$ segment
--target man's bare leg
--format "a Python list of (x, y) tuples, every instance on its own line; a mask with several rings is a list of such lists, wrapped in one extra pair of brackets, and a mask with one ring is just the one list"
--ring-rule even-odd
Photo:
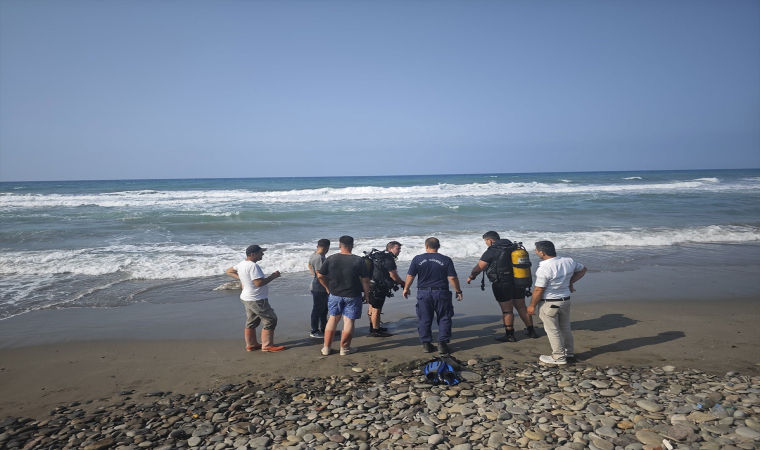
[(532, 316), (527, 313), (527, 308), (524, 298), (513, 299), (515, 309), (517, 309), (519, 315), (522, 320), (526, 326), (527, 333), (530, 338), (539, 338), (539, 337), (534, 328), (533, 323)]
[(354, 319), (350, 319), (344, 316), (343, 319), (344, 324), (343, 329), (341, 335), (341, 339), (340, 343), (341, 345), (341, 349), (346, 349), (350, 348), (350, 344), (352, 340), (354, 329)]
[(503, 323), (506, 329), (514, 329), (513, 325), (514, 323), (514, 317), (513, 310), (514, 306), (512, 300), (505, 302), (498, 302), (499, 305), (502, 311)]
[(246, 343), (246, 347), (247, 351), (260, 350), (261, 346), (258, 342), (256, 336), (256, 328), (244, 328), (244, 335)]
[(511, 300), (506, 302), (498, 302), (501, 309), (502, 313), (503, 322), (505, 330), (505, 336), (500, 336), (495, 339), (504, 342), (516, 342), (514, 335), (514, 324), (513, 301)]
[(532, 316), (528, 315), (527, 311), (527, 307), (525, 303), (525, 298), (519, 298), (517, 299), (513, 299), (514, 307), (518, 312), (521, 319), (528, 328), (533, 326)]
[(328, 319), (325, 330), (324, 337), (324, 348), (330, 349), (333, 341), (337, 326), (342, 316), (340, 315), (334, 316), (330, 315)]
[(370, 317), (371, 323), (371, 328), (375, 329), (375, 330), (379, 329), (381, 322), (381, 310), (370, 306), (370, 308), (372, 312), (372, 316)]

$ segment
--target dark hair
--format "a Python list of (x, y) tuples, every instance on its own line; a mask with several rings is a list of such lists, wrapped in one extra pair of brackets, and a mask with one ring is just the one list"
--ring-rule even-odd
[(426, 247), (432, 249), (436, 249), (436, 250), (440, 248), (440, 243), (438, 239), (434, 237), (430, 237), (426, 239), (425, 244)]
[(320, 239), (317, 244), (318, 247), (325, 248), (329, 248), (330, 246), (330, 240), (328, 239)]
[(340, 245), (342, 245), (347, 248), (353, 248), (354, 244), (354, 240), (353, 237), (346, 235), (339, 237), (339, 241)]
[(543, 252), (548, 256), (556, 257), (556, 252), (554, 244), (550, 241), (537, 241), (535, 245), (536, 250)]
[(488, 231), (481, 237), (484, 239), (486, 239), (499, 240), (500, 238), (499, 234), (495, 231)]
[(401, 247), (402, 245), (400, 242), (396, 241), (390, 241), (386, 246), (386, 250), (389, 250), (395, 246), (397, 246)]

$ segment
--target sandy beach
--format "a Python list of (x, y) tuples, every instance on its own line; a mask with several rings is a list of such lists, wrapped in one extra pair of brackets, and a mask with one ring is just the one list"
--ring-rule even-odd
[[(351, 373), (350, 362), (374, 374), (386, 374), (388, 368), (403, 361), (430, 357), (421, 351), (410, 301), (395, 297), (389, 301), (384, 317), (395, 336), (383, 339), (366, 337), (367, 321), (362, 318), (354, 343), (361, 351), (348, 357), (320, 355), (321, 341), (309, 338), (305, 321), (292, 318), (277, 329), (276, 340), (289, 348), (279, 355), (245, 351), (240, 333), (240, 305), (234, 293), (218, 300), (180, 305), (183, 314), (162, 328), (156, 322), (179, 305), (133, 305), (126, 308), (41, 311), (3, 322), (2, 331), (6, 336), (16, 326), (44, 338), (46, 325), (56, 321), (59, 327), (90, 330), (83, 338), (102, 334), (101, 338), (5, 348), (0, 351), (0, 398), (0, 416), (44, 417), (50, 409), (73, 402), (111, 398), (122, 390), (134, 390), (139, 393), (166, 391), (187, 394), (225, 384), (276, 377), (321, 377)], [(719, 307), (712, 300), (584, 302), (580, 299), (573, 307), (573, 325), (580, 364), (599, 366), (672, 366), (697, 369), (714, 375), (736, 370), (745, 375), (760, 375), (760, 304), (755, 297), (721, 300)], [(502, 330), (487, 292), (467, 288), (467, 301), (457, 304), (452, 349), (459, 360), (488, 356), (500, 356), (506, 365), (533, 362), (550, 348), (539, 323), (540, 339), (528, 339), (522, 330), (517, 332), (518, 343), (506, 344), (493, 340)], [(185, 330), (173, 339), (153, 339), (157, 336), (173, 334), (175, 328)], [(309, 298), (295, 297), (287, 300), (307, 304)], [(199, 337), (222, 336), (216, 339), (192, 339), (193, 334)], [(55, 338), (56, 326), (50, 326), (51, 333)], [(518, 318), (516, 328), (522, 329)]]
[[(388, 338), (369, 338), (367, 317), (360, 318), (353, 344), (360, 352), (347, 356), (319, 354), (322, 342), (307, 335), (311, 297), (270, 295), (280, 320), (274, 339), (289, 350), (276, 354), (245, 351), (242, 337), (243, 309), (236, 291), (212, 291), (207, 300), (184, 303), (138, 303), (118, 308), (75, 308), (35, 311), (0, 322), (0, 419), (0, 442), (10, 448), (32, 447), (136, 450), (140, 448), (316, 448), (432, 448), (465, 450), (474, 448), (655, 449), (659, 440), (682, 436), (678, 448), (717, 449), (754, 448), (760, 412), (760, 304), (753, 292), (752, 266), (745, 272), (715, 270), (708, 272), (648, 269), (631, 272), (590, 273), (573, 298), (573, 325), (578, 363), (556, 368), (537, 365), (537, 358), (551, 349), (538, 321), (539, 339), (529, 339), (516, 319), (518, 343), (502, 343), (492, 339), (504, 332), (491, 293), (473, 285), (465, 286), (465, 300), (456, 304), (451, 350), (470, 380), (446, 389), (424, 385), (417, 367), (433, 355), (423, 353), (416, 330), (413, 301), (397, 296), (387, 300), (383, 318), (395, 336)], [(702, 408), (722, 402), (730, 417), (700, 416)], [(637, 290), (634, 286), (644, 279), (656, 280)], [(562, 404), (581, 412), (571, 416)]]

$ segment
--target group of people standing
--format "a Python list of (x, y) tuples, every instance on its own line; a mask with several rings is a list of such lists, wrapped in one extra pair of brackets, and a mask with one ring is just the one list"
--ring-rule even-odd
[[(354, 241), (351, 236), (341, 236), (339, 240), (339, 252), (327, 257), (330, 246), (329, 239), (319, 239), (316, 252), (309, 258), (308, 267), (314, 277), (311, 284), (313, 302), (310, 337), (323, 339), (322, 355), (331, 355), (333, 340), (340, 339), (340, 355), (350, 355), (358, 350), (351, 345), (357, 319), (361, 318), (363, 304), (367, 303), (370, 322), (370, 336), (383, 338), (393, 336), (381, 324), (380, 318), (386, 297), (390, 296), (390, 287), (403, 288), (403, 298), (408, 298), (413, 281), (417, 278), (416, 309), (418, 321), (418, 333), (424, 352), (450, 353), (454, 295), (461, 302), (463, 295), (453, 261), (439, 252), (441, 242), (433, 236), (425, 240), (425, 251), (412, 259), (405, 280), (399, 277), (395, 261), (403, 245), (396, 241), (388, 242), (385, 252), (371, 262), (353, 253)], [(532, 316), (538, 314), (542, 320), (553, 354), (540, 356), (540, 363), (560, 366), (574, 359), (574, 342), (570, 325), (570, 294), (575, 291), (573, 284), (585, 275), (587, 268), (569, 258), (557, 256), (553, 243), (549, 241), (535, 242), (535, 253), (541, 260), (537, 269), (531, 303), (526, 306), (525, 297), (531, 295), (528, 288), (515, 286), (505, 259), (504, 249), (515, 245), (510, 241), (502, 238), (493, 230), (482, 235), (487, 249), (466, 280), (469, 285), (484, 270), (492, 282), (492, 291), (502, 313), (505, 334), (496, 339), (505, 342), (516, 342), (513, 310), (517, 309), (530, 338), (539, 338), (533, 325)], [(243, 290), (241, 297), (247, 316), (245, 331), (246, 349), (250, 351), (279, 352), (286, 349), (273, 343), (277, 317), (268, 301), (268, 284), (281, 275), (278, 270), (266, 277), (258, 264), (267, 249), (252, 244), (246, 250), (246, 260), (226, 270), (227, 275), (240, 279)], [(437, 347), (433, 344), (432, 325), (434, 319), (438, 326)], [(256, 339), (256, 328), (262, 323), (261, 344)], [(336, 330), (342, 319), (342, 331)]]

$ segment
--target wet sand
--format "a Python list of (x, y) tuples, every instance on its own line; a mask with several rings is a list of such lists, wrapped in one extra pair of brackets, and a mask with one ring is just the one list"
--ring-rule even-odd
[[(281, 377), (341, 375), (352, 371), (349, 362), (370, 370), (373, 375), (383, 374), (393, 364), (431, 356), (423, 353), (417, 336), (413, 302), (396, 296), (388, 302), (384, 316), (395, 336), (382, 339), (367, 337), (367, 318), (362, 317), (353, 345), (359, 347), (361, 352), (345, 357), (320, 355), (321, 341), (309, 338), (306, 317), (288, 317), (282, 313), (275, 340), (289, 349), (277, 355), (245, 351), (242, 336), (242, 306), (233, 292), (220, 299), (184, 304), (138, 304), (123, 308), (40, 311), (1, 322), (4, 349), (0, 349), (0, 416), (44, 417), (52, 408), (73, 402), (110, 398), (127, 389), (142, 393), (161, 391), (189, 394), (224, 384)], [(734, 370), (746, 375), (760, 375), (760, 303), (756, 297), (710, 300), (633, 300), (602, 302), (584, 301), (580, 291), (572, 310), (578, 364), (687, 367), (718, 375)], [(497, 307), (488, 293), (472, 288), (466, 290), (466, 301), (455, 305), (454, 334), (451, 346), (455, 356), (461, 360), (477, 356), (501, 356), (507, 365), (531, 361), (551, 350), (539, 322), (540, 339), (527, 339), (520, 319), (516, 320), (518, 343), (502, 343), (492, 339), (503, 332)], [(307, 296), (276, 300), (306, 311), (310, 308)]]

